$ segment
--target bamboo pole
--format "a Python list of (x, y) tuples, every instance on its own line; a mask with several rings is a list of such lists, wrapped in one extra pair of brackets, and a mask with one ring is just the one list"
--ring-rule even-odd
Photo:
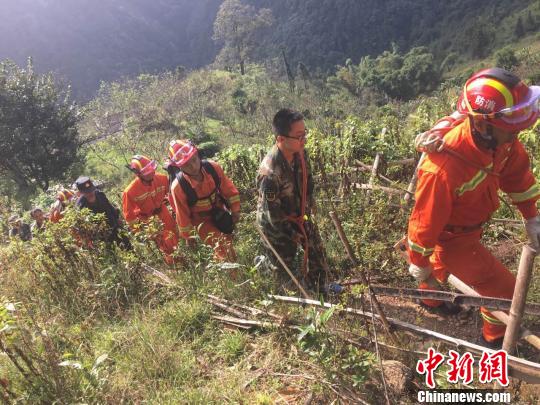
[(407, 193), (404, 195), (403, 200), (404, 198), (405, 203), (409, 203), (414, 193), (416, 187), (416, 183), (418, 178), (418, 171), (426, 155), (425, 153), (422, 153), (419, 160), (414, 172), (413, 176), (412, 176), (407, 189)]
[[(378, 173), (378, 169), (381, 162), (381, 154), (377, 151), (376, 155), (371, 171), (369, 182), (368, 181), (369, 186), (373, 186), (376, 176), (377, 178)], [(369, 190), (368, 193), (369, 195)]]
[(348, 256), (352, 263), (359, 273), (360, 278), (364, 284), (368, 287), (368, 292), (373, 301), (373, 305), (386, 331), (394, 343), (398, 341), (393, 333), (384, 313), (362, 269), (358, 268), (358, 263), (348, 239), (344, 232), (340, 221), (335, 212), (331, 211), (329, 214), (334, 224), (340, 238), (344, 246)]
[(509, 313), (509, 320), (505, 334), (502, 349), (511, 354), (515, 348), (515, 344), (519, 337), (519, 330), (524, 311), (528, 289), (534, 264), (534, 260), (537, 252), (528, 245), (524, 245), (523, 247), (518, 270), (517, 278), (511, 306)]

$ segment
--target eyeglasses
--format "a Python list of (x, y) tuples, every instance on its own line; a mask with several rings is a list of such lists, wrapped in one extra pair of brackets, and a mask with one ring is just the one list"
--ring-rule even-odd
[(307, 137), (309, 133), (309, 130), (306, 128), (304, 132), (301, 136), (297, 137), (285, 135), (279, 135), (285, 138), (293, 139), (296, 140), (301, 141), (306, 140)]

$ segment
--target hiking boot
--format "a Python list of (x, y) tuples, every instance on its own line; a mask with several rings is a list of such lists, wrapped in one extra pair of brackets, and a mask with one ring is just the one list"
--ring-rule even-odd
[(417, 304), (418, 304), (428, 312), (433, 314), (440, 315), (448, 316), (455, 315), (459, 313), (463, 310), (463, 307), (459, 305), (451, 303), (452, 302), (443, 301), (442, 304), (436, 307), (429, 306), (422, 302), (422, 300), (417, 300)]
[(484, 338), (483, 334), (481, 334), (478, 340), (478, 344), (487, 348), (494, 350), (500, 350), (502, 347), (503, 341), (503, 337), (498, 338), (491, 342), (489, 342)]

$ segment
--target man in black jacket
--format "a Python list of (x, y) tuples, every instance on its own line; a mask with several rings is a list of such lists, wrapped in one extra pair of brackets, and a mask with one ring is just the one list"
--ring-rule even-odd
[(97, 214), (101, 213), (105, 214), (106, 219), (111, 231), (110, 236), (105, 240), (108, 242), (114, 242), (124, 249), (131, 249), (131, 245), (127, 237), (119, 234), (122, 224), (119, 215), (119, 210), (112, 205), (103, 192), (97, 189), (89, 177), (81, 176), (76, 181), (77, 188), (81, 194), (76, 204), (79, 209), (86, 208)]

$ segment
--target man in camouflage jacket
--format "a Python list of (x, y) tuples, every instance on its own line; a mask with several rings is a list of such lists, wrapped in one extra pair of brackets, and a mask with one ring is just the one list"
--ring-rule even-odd
[[(274, 116), (273, 127), (277, 141), (260, 165), (257, 180), (258, 195), (257, 216), (257, 223), (274, 248), (297, 278), (304, 281), (308, 287), (315, 289), (325, 284), (328, 267), (325, 253), (317, 227), (312, 221), (311, 214), (314, 207), (313, 191), (314, 187), (306, 152), (304, 149), (307, 132), (302, 114), (288, 109), (282, 109)], [(294, 263), (299, 245), (305, 247), (307, 235), (307, 268), (299, 273)], [(266, 255), (278, 269), (277, 274), (280, 284), (285, 284), (290, 278), (269, 249)], [(304, 184), (306, 188), (304, 210), (302, 217), (302, 194)], [(302, 167), (306, 170), (307, 181), (303, 182)], [(298, 262), (303, 263), (303, 252)], [(300, 229), (303, 225), (305, 233)]]

